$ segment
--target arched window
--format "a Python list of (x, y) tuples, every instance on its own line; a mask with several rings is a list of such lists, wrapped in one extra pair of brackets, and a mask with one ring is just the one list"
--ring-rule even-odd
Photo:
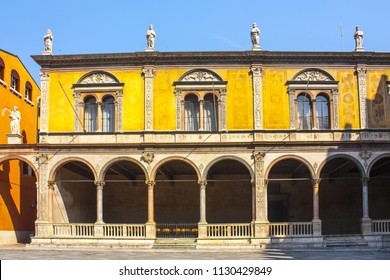
[(330, 129), (330, 118), (329, 105), (329, 101), (327, 97), (323, 95), (318, 95), (316, 98), (316, 103), (315, 101), (316, 107), (316, 124), (318, 129)]
[(199, 129), (199, 102), (197, 97), (193, 94), (188, 94), (185, 98), (185, 126), (185, 130), (188, 131), (198, 131)]
[(86, 132), (93, 132), (97, 131), (97, 114), (98, 108), (96, 100), (96, 98), (92, 96), (89, 96), (85, 98), (84, 103), (84, 127)]
[(12, 70), (11, 73), (11, 90), (15, 91), (20, 94), (19, 92), (20, 90), (20, 81), (19, 74), (14, 70)]
[(5, 66), (4, 62), (0, 57), (0, 84), (4, 86), (6, 86), (6, 83), (4, 81), (4, 72)]
[(102, 109), (102, 128), (103, 132), (114, 132), (115, 130), (115, 101), (114, 97), (110, 96), (106, 96), (103, 98)]
[(309, 98), (310, 97), (305, 93), (299, 95), (297, 101), (298, 105), (297, 109), (298, 117), (298, 128), (301, 129), (312, 129), (312, 113), (311, 102)]
[(26, 82), (25, 89), (25, 95), (24, 100), (29, 103), (31, 104), (32, 102), (32, 86), (30, 82)]
[(218, 129), (218, 101), (217, 97), (213, 94), (207, 94), (204, 98), (204, 115), (203, 113), (204, 121), (204, 130), (209, 131), (217, 131)]

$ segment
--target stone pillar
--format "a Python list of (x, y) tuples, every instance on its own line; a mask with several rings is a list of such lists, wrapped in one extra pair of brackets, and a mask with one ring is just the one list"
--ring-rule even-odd
[(361, 179), (362, 183), (362, 190), (363, 216), (361, 220), (362, 233), (363, 235), (370, 234), (371, 234), (372, 230), (371, 229), (371, 220), (369, 217), (369, 210), (368, 191), (368, 183), (370, 178), (369, 177), (365, 177)]
[(156, 238), (156, 224), (154, 220), (154, 193), (155, 181), (150, 180), (145, 182), (148, 187), (148, 220), (146, 224), (146, 237), (149, 238)]
[(219, 107), (218, 105), (219, 111), (219, 118), (220, 126), (217, 128), (221, 131), (227, 131), (226, 120), (226, 101), (227, 91), (226, 89), (222, 89), (220, 92), (221, 100), (218, 101)]
[(296, 124), (295, 126), (296, 121), (294, 120), (296, 120), (295, 99), (295, 94), (293, 89), (289, 89), (289, 93), (288, 91), (289, 96), (289, 100), (290, 116), (290, 129), (296, 129)]
[(313, 226), (313, 235), (315, 236), (319, 236), (321, 235), (322, 227), (321, 229), (322, 223), (319, 216), (319, 189), (320, 179), (314, 179), (312, 180), (313, 190), (313, 218), (312, 222)]
[(97, 128), (97, 132), (102, 132), (103, 130), (103, 124), (102, 120), (103, 112), (102, 113), (103, 109), (103, 105), (101, 101), (98, 101), (96, 102), (97, 106), (97, 123), (96, 121)]
[(97, 224), (101, 224), (104, 223), (103, 220), (103, 188), (105, 184), (105, 182), (103, 181), (96, 181), (94, 182), (97, 190), (97, 218), (96, 222)]
[(42, 69), (40, 73), (41, 78), (40, 109), (40, 123), (39, 142), (41, 143), (45, 143), (46, 141), (46, 135), (48, 132), (49, 112), (49, 108), (48, 104), (49, 100), (49, 91), (50, 81), (49, 72), (47, 72)]
[(49, 221), (49, 202), (48, 165), (48, 160), (49, 158), (47, 154), (40, 154), (34, 158), (36, 163), (37, 163), (38, 167), (39, 180), (37, 186), (38, 186), (37, 195), (37, 219), (35, 223), (36, 225), (36, 229), (35, 233), (36, 237), (49, 237), (53, 235), (53, 229)]
[(316, 99), (313, 99), (312, 102), (312, 117), (313, 129), (318, 129), (317, 118), (315, 111), (316, 113)]
[[(181, 126), (182, 112), (181, 114), (182, 110), (181, 93), (181, 91), (179, 90), (175, 90), (176, 104), (176, 130), (181, 130)], [(183, 106), (184, 108), (184, 105)]]
[(199, 131), (204, 131), (204, 100), (202, 99), (203, 100), (199, 100)]
[(339, 121), (338, 104), (338, 89), (333, 89), (335, 90), (332, 90), (333, 95), (332, 99), (333, 111), (333, 127), (334, 129), (338, 129), (339, 127)]
[(252, 73), (253, 95), (253, 102), (254, 126), (254, 130), (258, 130), (262, 129), (262, 65), (252, 65), (251, 68)]
[(199, 180), (198, 184), (200, 185), (200, 220), (198, 224), (198, 238), (206, 238), (207, 236), (207, 230), (206, 211), (206, 189), (207, 181), (205, 180)]
[(269, 238), (269, 222), (267, 216), (267, 185), (264, 179), (264, 161), (265, 153), (261, 152), (257, 152), (253, 151), (253, 156), (255, 164), (255, 205), (254, 209), (255, 213), (255, 216), (253, 220), (254, 228), (254, 238)]
[(48, 221), (49, 223), (53, 223), (53, 203), (54, 191), (54, 187), (56, 182), (54, 181), (48, 181)]
[(368, 121), (367, 100), (367, 67), (366, 65), (358, 64), (356, 70), (358, 81), (359, 102), (360, 110), (360, 129), (364, 129), (368, 128)]
[(145, 125), (145, 130), (148, 131), (152, 131), (153, 129), (153, 87), (154, 71), (154, 67), (152, 66), (145, 66), (142, 71), (144, 75), (145, 83), (145, 113), (145, 121), (144, 119)]
[(116, 113), (117, 119), (117, 132), (123, 132), (123, 127), (122, 129), (123, 123), (122, 116), (123, 104), (123, 100), (122, 102), (123, 97), (123, 93), (121, 90), (116, 92), (117, 98), (117, 109)]

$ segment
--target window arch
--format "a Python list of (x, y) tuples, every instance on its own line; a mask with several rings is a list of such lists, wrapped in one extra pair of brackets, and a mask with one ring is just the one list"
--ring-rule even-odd
[(312, 103), (310, 98), (311, 97), (306, 94), (308, 93), (300, 93), (297, 99), (297, 103), (298, 123), (298, 128), (304, 130), (312, 129)]
[(4, 62), (0, 56), (0, 85), (4, 86), (5, 88), (7, 85), (4, 80), (4, 74), (5, 66)]
[[(113, 133), (118, 131), (122, 132), (122, 104), (124, 83), (121, 83), (113, 74), (103, 71), (93, 71), (84, 75), (78, 80), (76, 84), (73, 83), (75, 108), (77, 115), (74, 120), (75, 131), (96, 132), (100, 132)], [(85, 119), (83, 123), (80, 122), (81, 119)]]
[(339, 127), (338, 120), (338, 82), (328, 73), (322, 69), (312, 68), (308, 68), (297, 73), (293, 78), (293, 79), (287, 82), (290, 105), (290, 129), (336, 129)]
[(20, 90), (20, 78), (18, 72), (14, 70), (12, 70), (11, 73), (11, 84), (10, 89), (12, 92), (20, 97), (21, 97)]
[(31, 83), (27, 81), (25, 85), (25, 95), (24, 100), (31, 105), (33, 105), (32, 101), (33, 95), (33, 89)]
[(115, 130), (115, 100), (113, 96), (109, 95), (103, 98), (102, 107), (102, 128), (103, 132), (114, 132)]
[(316, 125), (318, 129), (330, 129), (330, 118), (329, 103), (329, 99), (326, 95), (321, 93), (321, 94), (317, 95), (315, 102), (316, 121)]
[(207, 131), (217, 131), (218, 129), (218, 125), (219, 121), (218, 116), (218, 97), (212, 93), (208, 93), (204, 98), (203, 103), (204, 101), (204, 114), (203, 112), (204, 121), (203, 119), (204, 125), (204, 129)]
[(191, 70), (182, 75), (178, 81), (174, 82), (176, 99), (176, 130), (201, 131), (215, 131), (226, 130), (226, 109), (227, 81), (223, 81), (221, 77), (216, 73), (207, 69), (200, 68)]
[(185, 96), (184, 103), (184, 114), (185, 130), (188, 131), (198, 131), (200, 126), (199, 125), (200, 121), (199, 118), (200, 114), (199, 109), (199, 102), (198, 97), (194, 94), (188, 94)]
[(94, 96), (87, 96), (84, 100), (84, 128), (86, 132), (93, 132), (97, 131), (97, 121), (98, 105)]

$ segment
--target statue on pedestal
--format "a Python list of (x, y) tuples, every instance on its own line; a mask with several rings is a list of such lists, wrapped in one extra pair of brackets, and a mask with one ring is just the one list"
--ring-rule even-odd
[(361, 31), (359, 26), (356, 26), (356, 30), (354, 34), (355, 44), (355, 51), (362, 51), (364, 50), (363, 45), (363, 31)]
[(10, 114), (9, 113), (9, 118), (11, 118), (10, 126), (11, 130), (11, 133), (14, 134), (20, 135), (20, 125), (21, 115), (17, 108), (17, 106), (14, 106), (12, 112), (8, 107), (4, 107), (2, 111), (2, 115), (4, 116), (4, 114), (7, 110)]
[(253, 23), (253, 24), (251, 32), (252, 50), (260, 50), (260, 31), (256, 24), (257, 23)]
[(146, 33), (147, 46), (146, 50), (154, 50), (154, 43), (156, 36), (156, 34), (154, 30), (153, 29), (153, 25), (150, 25), (148, 31)]
[(44, 50), (43, 54), (52, 54), (52, 47), (53, 37), (52, 33), (50, 29), (48, 29), (46, 34), (44, 36), (44, 42), (45, 52)]

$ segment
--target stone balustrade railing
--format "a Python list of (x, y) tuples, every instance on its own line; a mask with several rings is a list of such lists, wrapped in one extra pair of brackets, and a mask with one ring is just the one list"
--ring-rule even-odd
[(375, 234), (382, 234), (386, 233), (390, 234), (390, 220), (372, 220), (371, 224), (372, 228), (372, 233)]
[[(146, 236), (146, 232), (145, 225), (140, 225), (118, 224), (102, 224), (104, 238), (105, 237), (114, 237), (139, 238), (143, 238)], [(61, 237), (94, 237), (95, 228), (95, 224), (53, 224), (53, 232), (54, 236)]]
[(269, 230), (271, 238), (272, 237), (278, 237), (299, 236), (312, 236), (313, 234), (313, 226), (311, 222), (302, 222), (298, 223), (271, 223), (269, 226)]
[(214, 238), (248, 238), (252, 237), (253, 232), (252, 229), (252, 225), (250, 224), (208, 224), (207, 227), (207, 237)]

